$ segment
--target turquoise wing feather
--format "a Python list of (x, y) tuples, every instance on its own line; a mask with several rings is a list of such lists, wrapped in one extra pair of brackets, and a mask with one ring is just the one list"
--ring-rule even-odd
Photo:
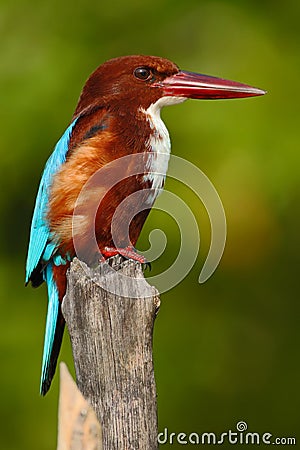
[(49, 191), (54, 175), (65, 161), (69, 142), (72, 131), (76, 123), (77, 119), (75, 119), (70, 125), (56, 145), (54, 150), (47, 162), (43, 173), (38, 192), (32, 220), (27, 258), (26, 267), (26, 282), (27, 284), (33, 271), (41, 260), (46, 262), (50, 260), (56, 248), (55, 244), (51, 240), (49, 227), (46, 219), (46, 215), (49, 197)]
[(34, 271), (40, 262), (42, 262), (41, 275), (46, 282), (48, 291), (48, 305), (43, 354), (40, 391), (43, 396), (49, 389), (55, 370), (56, 364), (64, 329), (64, 321), (61, 314), (58, 290), (53, 275), (53, 264), (59, 265), (66, 264), (60, 254), (55, 255), (56, 247), (56, 243), (52, 240), (49, 227), (46, 216), (49, 199), (49, 190), (54, 176), (66, 159), (71, 134), (77, 120), (74, 120), (57, 143), (53, 152), (47, 162), (43, 173), (38, 192), (31, 227), (29, 245), (26, 266), (26, 283), (28, 283)]

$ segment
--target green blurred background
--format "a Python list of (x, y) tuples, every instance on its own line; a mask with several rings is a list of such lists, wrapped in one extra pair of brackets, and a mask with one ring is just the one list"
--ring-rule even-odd
[[(209, 221), (203, 207), (187, 189), (168, 180), (166, 187), (182, 196), (195, 213), (201, 232), (201, 251), (193, 270), (180, 284), (162, 296), (162, 306), (155, 327), (154, 351), (159, 410), (159, 428), (175, 432), (234, 431), (237, 420), (246, 420), (250, 431), (269, 432), (276, 436), (296, 436), (299, 431), (299, 281), (300, 210), (299, 151), (299, 81), (300, 75), (299, 2), (245, 1), (154, 0), (150, 2), (126, 1), (15, 1), (2, 0), (0, 20), (1, 34), (1, 192), (1, 316), (0, 320), (1, 346), (1, 448), (12, 450), (55, 449), (57, 426), (58, 375), (49, 394), (42, 399), (38, 392), (46, 303), (46, 289), (24, 289), (24, 266), (31, 216), (41, 171), (48, 156), (70, 119), (82, 86), (91, 71), (106, 59), (121, 55), (142, 53), (163, 56), (175, 61), (181, 68), (234, 79), (269, 90), (267, 96), (248, 100), (209, 102), (191, 101), (162, 111), (172, 138), (172, 152), (189, 160), (202, 169), (212, 180), (223, 202), (228, 222), (228, 238), (224, 256), (216, 273), (202, 286), (197, 281), (210, 241)], [(154, 266), (154, 274), (163, 269), (175, 258), (180, 236), (175, 222), (162, 213), (153, 211), (144, 229), (139, 248), (147, 248), (148, 232), (161, 225), (168, 237), (168, 249)], [(69, 340), (66, 334), (61, 357), (72, 368)]]

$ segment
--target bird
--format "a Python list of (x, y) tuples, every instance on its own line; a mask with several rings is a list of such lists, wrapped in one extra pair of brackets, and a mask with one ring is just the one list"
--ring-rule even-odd
[[(99, 66), (88, 78), (82, 90), (72, 118), (64, 133), (57, 143), (45, 166), (38, 189), (31, 225), (27, 258), (25, 283), (37, 287), (46, 281), (48, 296), (48, 304), (41, 373), (40, 392), (43, 396), (48, 392), (55, 372), (65, 326), (61, 308), (67, 285), (67, 272), (73, 258), (80, 253), (87, 264), (94, 264), (117, 254), (144, 263), (145, 259), (134, 248), (148, 214), (164, 184), (170, 152), (170, 140), (168, 131), (160, 116), (161, 107), (178, 104), (188, 99), (226, 99), (259, 96), (266, 93), (262, 90), (238, 82), (182, 70), (170, 60), (156, 56), (132, 55), (110, 59)], [(130, 155), (142, 156), (141, 173), (133, 173), (128, 163), (117, 162)], [(111, 231), (113, 218), (118, 206), (128, 198), (132, 198), (121, 211), (119, 219), (115, 226), (115, 234)], [(120, 180), (109, 189), (110, 174)], [(141, 193), (140, 197), (131, 196), (137, 192)], [(95, 179), (88, 189), (90, 179)], [(90, 239), (91, 233), (96, 239)], [(103, 196), (99, 206), (98, 201)]]

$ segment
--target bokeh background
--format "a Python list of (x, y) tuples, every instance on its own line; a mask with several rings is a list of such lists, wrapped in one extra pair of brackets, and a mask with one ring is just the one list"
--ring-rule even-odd
[[(203, 206), (187, 188), (168, 179), (167, 188), (181, 195), (193, 210), (201, 231), (201, 250), (195, 266), (185, 280), (162, 296), (162, 306), (155, 327), (154, 350), (159, 410), (159, 428), (175, 432), (220, 432), (234, 429), (239, 420), (247, 421), (249, 431), (270, 432), (275, 436), (299, 436), (299, 272), (300, 220), (299, 84), (300, 72), (299, 49), (299, 2), (290, 0), (284, 2), (235, 0), (205, 1), (194, 0), (110, 1), (81, 1), (2, 0), (0, 8), (1, 52), (1, 106), (0, 110), (1, 182), (0, 200), (1, 222), (1, 313), (0, 317), (1, 379), (1, 448), (13, 450), (55, 449), (57, 428), (58, 374), (49, 393), (44, 399), (38, 394), (41, 356), (46, 310), (46, 290), (24, 289), (24, 266), (31, 216), (38, 184), (45, 161), (70, 119), (82, 86), (91, 71), (105, 60), (115, 56), (138, 53), (160, 55), (175, 61), (184, 69), (230, 78), (267, 89), (268, 96), (252, 99), (211, 102), (190, 101), (162, 111), (172, 138), (172, 153), (187, 159), (202, 169), (215, 185), (223, 202), (228, 222), (228, 237), (224, 256), (216, 273), (202, 286), (197, 281), (210, 241), (209, 221)], [(154, 265), (154, 274), (174, 260), (179, 247), (180, 233), (175, 221), (165, 214), (153, 211), (145, 227), (138, 247), (147, 248), (149, 230), (162, 226), (169, 240), (166, 252)], [(66, 334), (61, 357), (72, 368), (69, 340)]]

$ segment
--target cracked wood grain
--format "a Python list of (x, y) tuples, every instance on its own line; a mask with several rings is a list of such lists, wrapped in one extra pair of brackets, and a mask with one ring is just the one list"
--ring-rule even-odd
[(152, 351), (153, 329), (160, 302), (157, 290), (149, 285), (144, 278), (140, 263), (129, 260), (124, 262), (121, 257), (117, 256), (110, 259), (110, 265), (105, 263), (95, 268), (90, 268), (76, 258), (72, 262), (68, 278), (68, 288), (62, 307), (63, 313), (69, 330), (74, 360), (77, 384), (84, 397), (90, 402), (96, 413), (102, 428), (104, 450), (157, 450), (157, 414), (156, 395)]

